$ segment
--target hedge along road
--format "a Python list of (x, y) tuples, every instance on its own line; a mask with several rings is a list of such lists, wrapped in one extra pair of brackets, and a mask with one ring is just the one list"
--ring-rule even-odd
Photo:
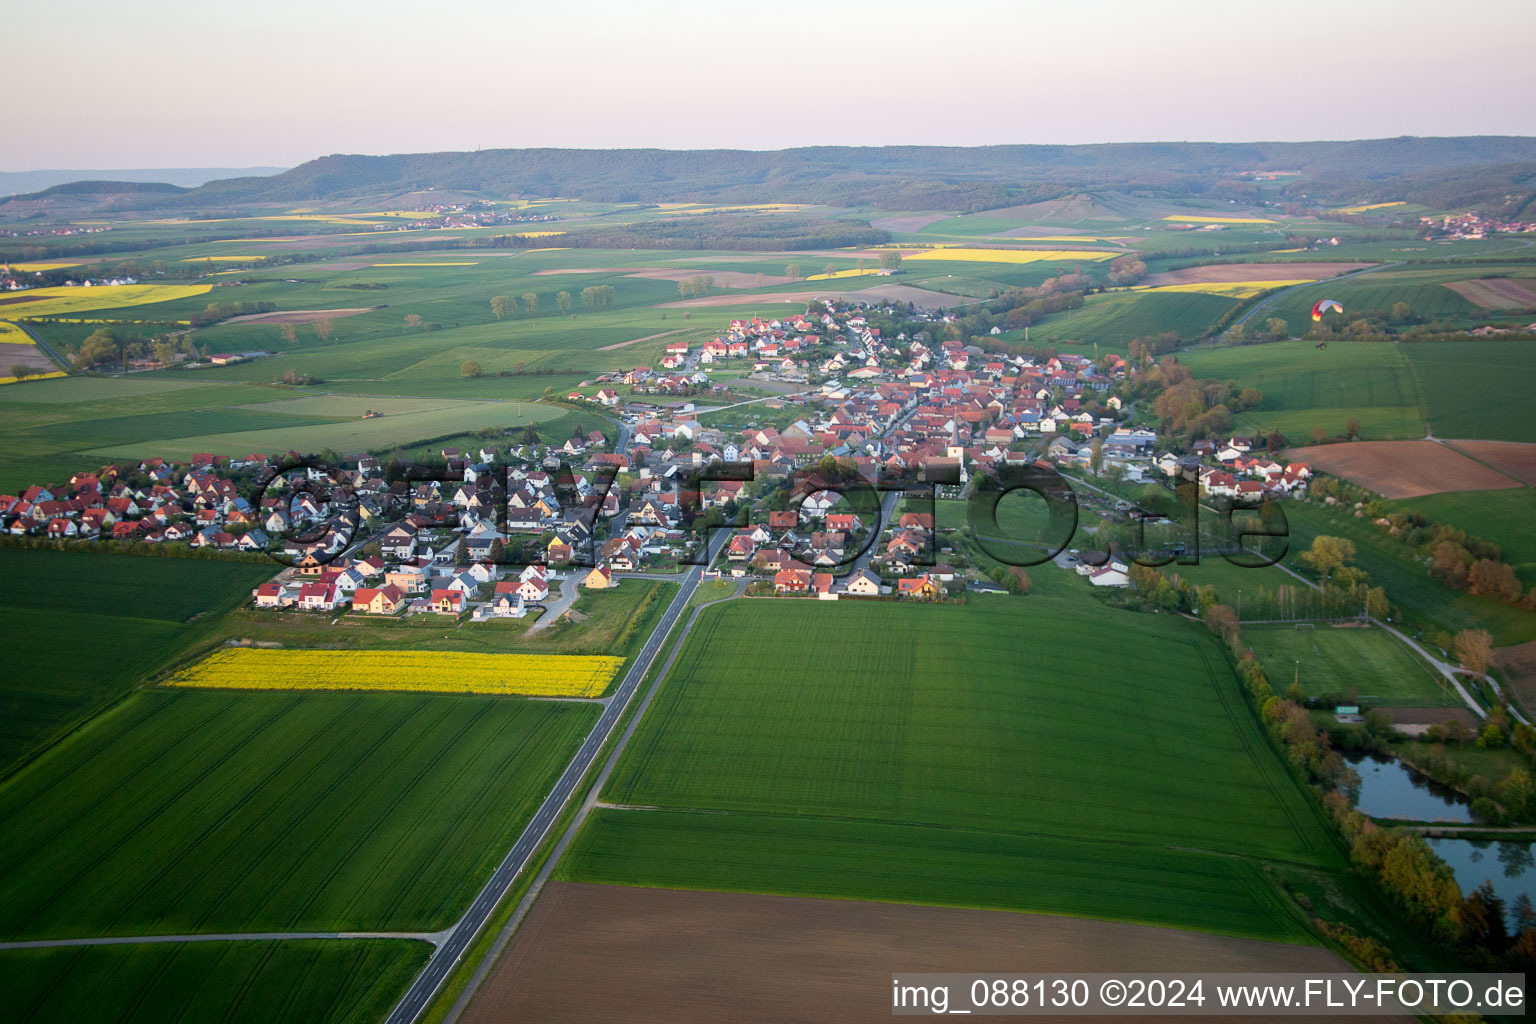
[[(386, 1024), (413, 1024), (448, 977), (458, 961), (538, 849), (619, 722), (643, 678), (647, 674), (702, 578), (702, 568), (698, 574), (690, 572), (593, 728), (533, 818), (464, 915), (448, 931), (421, 972), (386, 1019)], [(715, 530), (709, 541), (707, 564), (717, 556), (729, 537), (725, 530)], [(679, 640), (686, 639), (687, 626)]]

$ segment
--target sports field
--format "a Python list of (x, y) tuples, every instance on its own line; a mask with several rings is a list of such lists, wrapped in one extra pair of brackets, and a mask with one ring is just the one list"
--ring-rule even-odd
[(106, 713), (0, 785), (0, 814), (12, 839), (0, 847), (0, 936), (11, 938), (302, 930), (437, 930), (459, 914), (536, 807), (597, 715), (592, 704), (467, 697), (341, 694), (250, 694), (144, 690)]
[[(1334, 864), (1322, 827), (1266, 746), (1217, 648), (1195, 627), (1104, 610), (1083, 600), (1034, 597), (952, 607), (736, 602), (707, 610), (602, 797), (627, 809), (603, 810), (581, 834), (562, 870), (567, 879), (1026, 909), (1186, 926), (1231, 933), (1295, 938), (1294, 923), (1272, 902), (1241, 856)], [(1112, 760), (1084, 756), (1108, 744), (1128, 754)], [(1196, 888), (1209, 893), (1205, 900), (1180, 899)]]
[(1461, 705), (1460, 698), (1446, 690), (1438, 673), (1384, 630), (1369, 626), (1336, 627), (1321, 623), (1312, 628), (1289, 625), (1250, 625), (1243, 627), (1243, 639), (1260, 659), (1277, 691), (1297, 682), (1308, 696), (1337, 695), (1362, 699), (1376, 705), (1417, 706)]
[(1312, 342), (1296, 341), (1237, 347), (1193, 350), (1179, 355), (1197, 377), (1228, 379), (1262, 390), (1262, 404), (1235, 417), (1238, 428), (1250, 431), (1278, 430), (1294, 443), (1306, 443), (1314, 428), (1322, 428), (1329, 436), (1342, 435), (1351, 416), (1359, 419), (1362, 437), (1374, 439), (1422, 438), (1425, 427), (1419, 411), (1419, 393), (1403, 352), (1409, 347), (1385, 343), (1337, 343), (1319, 351)]
[(266, 1024), (270, 1022), (364, 1024), (381, 1019), (426, 959), (428, 944), (402, 940), (336, 941), (297, 941), (275, 942), (195, 942), (0, 951), (0, 990), (6, 994), (6, 1020), (21, 1024), (67, 1021), (77, 1024), (161, 1024), (218, 1021), (228, 1024)]

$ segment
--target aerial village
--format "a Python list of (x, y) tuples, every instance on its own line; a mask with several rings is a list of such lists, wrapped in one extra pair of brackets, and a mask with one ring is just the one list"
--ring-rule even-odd
[[(932, 600), (1001, 590), (949, 540), (932, 512), (897, 504), (902, 491), (887, 489), (878, 503), (855, 509), (844, 494), (850, 482), (943, 477), (942, 497), (963, 497), (980, 475), (1039, 464), (1092, 477), (1109, 471), (1118, 482), (1151, 483), (1194, 472), (1208, 499), (1255, 502), (1303, 491), (1312, 474), (1304, 464), (1281, 464), (1246, 438), (1202, 439), (1180, 453), (1160, 446), (1156, 430), (1134, 424), (1125, 382), (1135, 371), (1120, 356), (1055, 355), (1037, 358), (930, 338), (942, 328), (886, 339), (858, 304), (828, 303), (818, 313), (737, 321), (700, 348), (668, 344), (661, 366), (603, 375), (564, 399), (605, 413), (609, 429), (578, 432), (560, 443), (496, 440), (466, 448), (444, 447), (431, 463), (360, 453), (333, 467), (285, 454), (197, 455), (183, 464), (153, 457), (0, 496), (0, 531), (13, 542), (110, 542), (277, 559), (282, 567), (250, 597), (259, 609), (380, 616), (442, 615), (474, 622), (563, 613), (579, 590), (618, 587), (626, 575), (673, 573), (708, 561), (707, 572), (744, 581), (751, 595)], [(1057, 560), (1102, 588), (1127, 586), (1127, 566)], [(726, 373), (733, 393), (759, 396), (723, 405), (705, 403)], [(717, 558), (700, 557), (706, 532), (728, 532)], [(1130, 504), (1110, 499), (1102, 515), (1124, 515)]]

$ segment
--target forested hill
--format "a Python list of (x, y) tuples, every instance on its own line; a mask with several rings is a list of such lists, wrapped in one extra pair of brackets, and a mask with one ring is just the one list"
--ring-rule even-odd
[(431, 188), (526, 196), (562, 196), (614, 201), (651, 201), (717, 199), (808, 202), (875, 201), (888, 208), (975, 208), (1060, 194), (1064, 187), (1126, 186), (1169, 187), (1193, 193), (1241, 189), (1234, 177), (1249, 171), (1295, 171), (1314, 197), (1322, 190), (1383, 187), (1408, 174), (1435, 178), (1488, 165), (1536, 162), (1536, 138), (1481, 136), (1294, 143), (1134, 143), (1067, 146), (1033, 145), (974, 147), (822, 147), (774, 151), (514, 149), (383, 156), (334, 155), (315, 159), (276, 176), (213, 181), (193, 190), (180, 200), (193, 205), (334, 198), (385, 191)]

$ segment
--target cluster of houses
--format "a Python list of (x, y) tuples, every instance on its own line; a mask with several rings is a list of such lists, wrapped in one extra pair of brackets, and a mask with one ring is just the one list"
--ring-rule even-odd
[(0, 494), (0, 527), (10, 536), (43, 536), (54, 539), (89, 540), (107, 539), (153, 543), (187, 543), (194, 547), (239, 551), (264, 551), (269, 543), (266, 528), (271, 521), (270, 511), (250, 504), (229, 475), (229, 464), (221, 468), (213, 455), (195, 455), (188, 464), (175, 464), (159, 458), (145, 460), (127, 471), (113, 464), (93, 473), (76, 473), (63, 485), (32, 485), (18, 495)]
[[(1198, 470), (1201, 490), (1209, 496), (1233, 499), (1240, 502), (1254, 502), (1290, 496), (1298, 490), (1304, 490), (1313, 475), (1308, 464), (1296, 462), (1283, 464), (1262, 453), (1252, 453), (1249, 440), (1235, 437), (1224, 441), (1198, 440), (1193, 446), (1194, 458), (1209, 460), (1215, 464), (1202, 463)], [(1163, 453), (1157, 463), (1168, 476), (1178, 475), (1184, 460), (1170, 453)]]
[(551, 579), (559, 578), (543, 565), (532, 563), (508, 578), (502, 578), (502, 566), (483, 560), (467, 566), (443, 565), (422, 557), (390, 562), (379, 556), (353, 558), (343, 557), (324, 564), (311, 564), (284, 571), (278, 578), (258, 586), (251, 594), (256, 608), (267, 609), (327, 612), (349, 609), (356, 614), (381, 615), (439, 614), (456, 617), (472, 609), (475, 621), (498, 618), (521, 618), (548, 599)]
[(1521, 221), (1512, 219), (1486, 218), (1475, 212), (1435, 216), (1425, 215), (1420, 217), (1423, 237), (1427, 239), (1472, 240), (1481, 240), (1493, 234), (1511, 234), (1536, 232), (1536, 221)]

